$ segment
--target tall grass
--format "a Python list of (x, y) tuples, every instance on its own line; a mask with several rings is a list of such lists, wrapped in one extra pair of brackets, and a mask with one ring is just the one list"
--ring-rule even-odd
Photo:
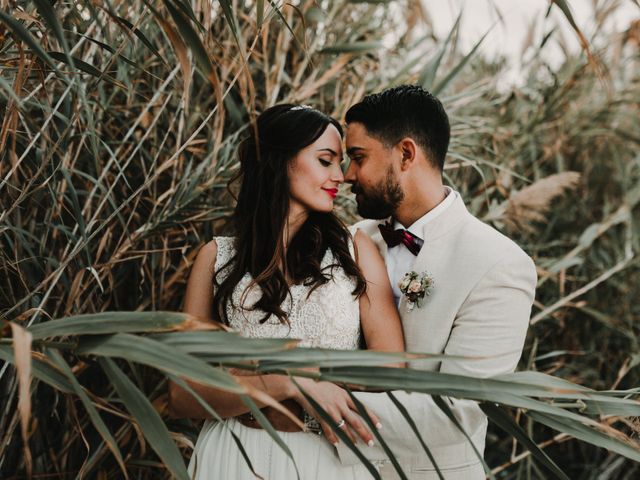
[[(342, 1), (302, 2), (296, 7), (268, 2), (143, 1), (123, 2), (0, 2), (0, 298), (0, 313), (5, 323), (0, 340), (0, 476), (112, 477), (182, 476), (179, 456), (168, 437), (188, 456), (199, 425), (166, 419), (165, 375), (190, 374), (230, 389), (237, 388), (219, 366), (239, 363), (223, 345), (231, 345), (246, 358), (278, 359), (285, 369), (296, 369), (315, 354), (280, 343), (249, 344), (221, 331), (200, 334), (205, 346), (186, 336), (181, 346), (186, 361), (204, 360), (190, 370), (167, 361), (179, 354), (176, 334), (159, 333), (196, 321), (177, 314), (107, 314), (54, 324), (53, 319), (111, 311), (179, 311), (189, 269), (199, 245), (226, 230), (232, 199), (225, 186), (237, 167), (234, 150), (256, 112), (280, 101), (308, 103), (338, 117), (365, 94), (394, 84), (418, 82), (440, 95), (452, 119), (453, 135), (445, 176), (461, 193), (473, 213), (513, 237), (535, 259), (540, 279), (522, 368), (553, 375), (594, 389), (614, 391), (588, 401), (575, 389), (573, 401), (557, 398), (559, 385), (545, 375), (535, 389), (524, 376), (497, 384), (495, 402), (513, 406), (514, 418), (570, 478), (633, 478), (638, 472), (637, 415), (640, 295), (638, 205), (640, 200), (638, 22), (625, 32), (591, 34), (589, 54), (569, 54), (558, 70), (546, 65), (541, 54), (556, 37), (534, 47), (525, 85), (505, 92), (496, 87), (503, 65), (457, 49), (455, 25), (448, 39), (436, 39), (418, 2), (367, 3)], [(498, 478), (537, 478), (549, 474), (549, 463), (536, 451), (492, 426), (485, 459)], [(560, 429), (540, 411), (560, 404), (562, 410), (585, 419)], [(340, 214), (349, 222), (356, 218), (353, 200), (346, 195), (339, 201)], [(522, 395), (516, 404), (499, 400), (500, 388)], [(474, 383), (450, 378), (451, 385), (467, 385), (464, 395), (475, 399)], [(602, 2), (596, 15), (603, 20), (617, 2)], [(354, 372), (324, 371), (324, 378), (345, 379)], [(403, 386), (429, 390), (427, 377)], [(136, 411), (136, 391), (151, 401)], [(373, 386), (376, 376), (366, 367), (360, 374)], [(356, 351), (358, 362), (377, 362)], [(128, 336), (140, 332), (157, 332), (150, 336)]]

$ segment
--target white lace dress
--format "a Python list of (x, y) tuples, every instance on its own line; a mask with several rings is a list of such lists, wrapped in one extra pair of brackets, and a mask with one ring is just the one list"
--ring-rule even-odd
[[(244, 336), (256, 338), (292, 338), (301, 339), (300, 346), (339, 349), (358, 349), (360, 331), (358, 302), (352, 295), (354, 284), (341, 268), (333, 268), (333, 280), (319, 287), (307, 298), (310, 288), (302, 285), (295, 285), (290, 288), (291, 296), (286, 299), (282, 306), (287, 313), (290, 325), (282, 324), (274, 315), (261, 325), (262, 312), (227, 306), (227, 312), (230, 325)], [(266, 480), (285, 480), (297, 478), (293, 462), (264, 430), (247, 427), (231, 417), (223, 422), (206, 421), (199, 436), (188, 468), (191, 478), (202, 480), (224, 479), (234, 480), (255, 479), (232, 436), (231, 430), (238, 436), (256, 472)], [(293, 454), (302, 480), (335, 480), (370, 479), (371, 475), (363, 465), (349, 466), (341, 465), (334, 448), (325, 438), (316, 434), (303, 432), (278, 432)], [(232, 297), (234, 305), (240, 305), (244, 294), (244, 306), (252, 306), (261, 297), (258, 288), (245, 292), (252, 278), (247, 273), (235, 288)], [(234, 254), (233, 237), (216, 237), (217, 251), (215, 270), (219, 270)], [(329, 250), (320, 265), (324, 267), (335, 262), (332, 254)]]

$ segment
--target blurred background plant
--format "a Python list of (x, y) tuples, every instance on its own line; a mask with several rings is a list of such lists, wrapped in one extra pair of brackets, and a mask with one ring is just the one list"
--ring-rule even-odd
[[(116, 363), (106, 357), (95, 360), (78, 331), (48, 332), (60, 340), (48, 341), (38, 326), (62, 317), (109, 311), (179, 311), (189, 269), (200, 244), (226, 231), (232, 199), (226, 185), (236, 170), (235, 149), (256, 112), (281, 101), (310, 104), (339, 118), (365, 94), (399, 83), (420, 83), (441, 98), (452, 120), (452, 142), (445, 172), (447, 181), (460, 191), (473, 213), (515, 239), (536, 260), (540, 281), (521, 368), (551, 374), (591, 388), (639, 393), (640, 290), (638, 205), (640, 201), (639, 20), (623, 31), (595, 32), (581, 53), (567, 51), (559, 68), (549, 65), (542, 54), (556, 34), (550, 27), (525, 68), (521, 86), (497, 88), (506, 61), (485, 59), (478, 48), (459, 49), (459, 21), (443, 39), (434, 35), (429, 12), (417, 1), (303, 1), (295, 5), (260, 1), (205, 0), (22, 2), (1, 0), (0, 7), (0, 314), (5, 323), (0, 342), (0, 477), (49, 474), (61, 478), (122, 476), (121, 465), (134, 477), (153, 478), (175, 472), (160, 453), (166, 445), (146, 445), (145, 428), (121, 394), (135, 383), (160, 415), (166, 415), (164, 377), (143, 362)], [(571, 478), (636, 478), (640, 469), (630, 458), (573, 439), (571, 432), (559, 433), (513, 410), (522, 427)], [(498, 478), (539, 478), (543, 475), (529, 453), (511, 436), (491, 426), (485, 458)], [(638, 425), (621, 415), (594, 415), (602, 428), (614, 427), (636, 453)], [(42, 380), (31, 383), (31, 406), (17, 393), (30, 383), (20, 380), (13, 365), (29, 357), (29, 335), (33, 334), (32, 375)], [(199, 425), (166, 420), (175, 441), (187, 457)], [(594, 1), (594, 18), (602, 21), (616, 10), (620, 1)], [(357, 219), (347, 187), (338, 205), (345, 222)], [(106, 315), (104, 334), (128, 330)], [(549, 2), (574, 24), (567, 2)], [(95, 416), (99, 409), (114, 436), (109, 439)], [(174, 327), (184, 319), (161, 315)], [(22, 446), (28, 435), (29, 452)]]

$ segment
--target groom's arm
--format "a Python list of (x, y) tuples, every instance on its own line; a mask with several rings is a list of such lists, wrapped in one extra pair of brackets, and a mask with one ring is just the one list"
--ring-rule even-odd
[(478, 357), (471, 359), (454, 359), (442, 361), (440, 372), (479, 377), (489, 377), (514, 371), (520, 358), (526, 337), (537, 278), (534, 262), (525, 254), (519, 251), (519, 255), (501, 261), (488, 271), (482, 279), (471, 292), (461, 307), (454, 322), (451, 334), (444, 351), (448, 355)]
[[(518, 254), (501, 261), (488, 271), (470, 293), (458, 312), (444, 353), (449, 355), (481, 357), (467, 360), (454, 359), (442, 361), (440, 372), (483, 378), (513, 372), (521, 355), (530, 316), (536, 281), (535, 267), (531, 259), (522, 252)], [(430, 395), (414, 393), (393, 392), (408, 410), (428, 447), (435, 448), (436, 460), (438, 447), (466, 442), (465, 437), (434, 402)], [(415, 435), (400, 412), (384, 393), (356, 393), (359, 399), (377, 415), (383, 427), (381, 433), (391, 449), (400, 459), (425, 455)], [(448, 403), (462, 427), (472, 438), (478, 433), (477, 441), (484, 442), (486, 418), (475, 401), (447, 398)], [(364, 455), (371, 460), (385, 460), (387, 456), (377, 444), (375, 447), (361, 449)], [(343, 463), (357, 463), (358, 459), (343, 445), (338, 444), (338, 452)]]

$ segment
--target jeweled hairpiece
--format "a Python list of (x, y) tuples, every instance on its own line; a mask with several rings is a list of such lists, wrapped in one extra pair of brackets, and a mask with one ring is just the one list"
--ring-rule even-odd
[(308, 105), (297, 105), (292, 107), (291, 107), (290, 111), (303, 110), (308, 109), (312, 109), (314, 108)]

